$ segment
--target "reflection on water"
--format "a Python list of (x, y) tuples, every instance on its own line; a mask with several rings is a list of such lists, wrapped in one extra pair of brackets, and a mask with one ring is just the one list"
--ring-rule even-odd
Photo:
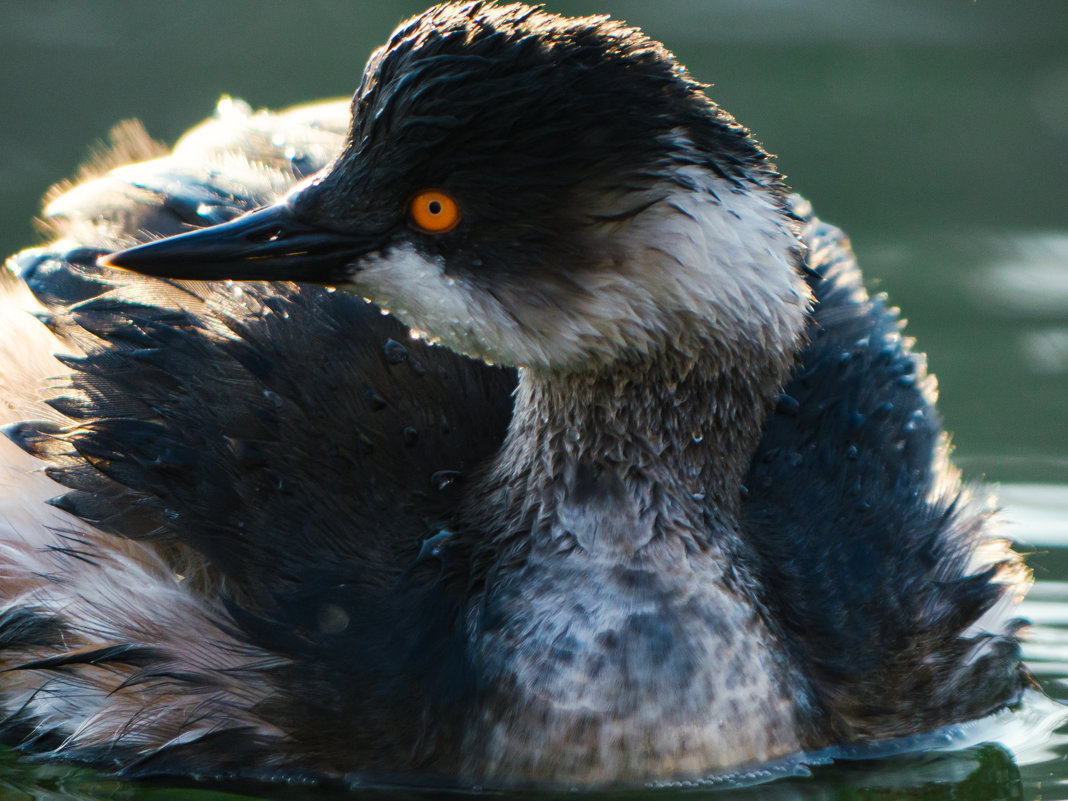
[(1068, 256), (1068, 234), (1050, 233), (1018, 236), (998, 242), (1005, 254), (1002, 261), (985, 269), (975, 287), (980, 305), (1016, 321), (1018, 350), (1024, 364), (1033, 374), (1047, 381), (1068, 373)]
[(977, 286), (982, 304), (1005, 313), (1029, 319), (1053, 319), (1068, 322), (1068, 233), (1040, 233), (992, 238), (991, 246), (1003, 252), (995, 264), (986, 267)]
[[(1016, 541), (1020, 550), (1028, 554), (1028, 561), (1034, 570), (1036, 581), (1020, 609), (1021, 616), (1032, 621), (1023, 648), (1026, 661), (1048, 697), (1068, 703), (1068, 581), (1063, 580), (1068, 574), (1068, 487), (1048, 485), (1004, 485), (999, 492), (1004, 508), (1005, 533)], [(1065, 761), (1068, 757), (1068, 745), (1063, 732), (1042, 743), (1038, 727), (1029, 747), (1035, 749), (1050, 748), (1049, 756), (1025, 765), (1026, 757), (1018, 756), (1021, 766), (1021, 778), (1028, 798), (1053, 798), (1065, 796), (1050, 791), (1057, 785), (1065, 782)]]
[[(1004, 509), (1001, 516), (1006, 525), (1005, 535), (1024, 546), (1035, 548), (1068, 548), (1068, 488), (1052, 485), (1002, 485), (997, 492)], [(1050, 586), (1058, 584), (1050, 576), (1039, 573), (1036, 578)], [(1032, 555), (1031, 561), (1044, 561), (1043, 551)], [(1060, 576), (1068, 576), (1064, 571)]]

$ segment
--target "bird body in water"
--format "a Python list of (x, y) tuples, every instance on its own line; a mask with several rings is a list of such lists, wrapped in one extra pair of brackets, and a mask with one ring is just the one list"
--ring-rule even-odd
[[(984, 715), (1017, 701), (1030, 680), (1020, 662), (1013, 609), (1030, 575), (991, 531), (989, 499), (960, 485), (934, 405), (934, 385), (884, 300), (866, 295), (847, 240), (788, 191), (765, 151), (656, 41), (607, 18), (564, 19), (535, 8), (476, 4), (438, 6), (404, 24), (370, 60), (350, 112), (336, 102), (278, 114), (252, 114), (232, 101), (163, 156), (135, 128), (120, 130), (108, 163), (45, 208), (54, 243), (14, 256), (3, 304), (34, 304), (37, 318), (4, 315), (9, 334), (0, 352), (8, 437), (0, 525), (0, 695), (8, 738), (34, 750), (136, 774), (441, 776), (464, 783), (611, 783), (698, 776), (837, 744), (895, 739)], [(44, 401), (29, 389), (58, 374)]]

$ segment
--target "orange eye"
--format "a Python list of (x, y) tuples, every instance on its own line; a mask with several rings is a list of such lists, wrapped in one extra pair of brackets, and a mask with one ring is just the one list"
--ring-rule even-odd
[(418, 229), (426, 233), (437, 234), (446, 233), (454, 229), (461, 222), (461, 215), (459, 207), (455, 199), (450, 195), (435, 189), (425, 189), (415, 194), (410, 201), (408, 210), (410, 219)]

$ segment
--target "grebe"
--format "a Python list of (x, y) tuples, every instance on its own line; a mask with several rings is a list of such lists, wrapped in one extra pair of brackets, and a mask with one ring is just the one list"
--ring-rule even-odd
[[(1013, 609), (1030, 577), (1015, 555), (990, 533), (990, 500), (959, 483), (934, 406), (934, 385), (884, 300), (866, 295), (847, 240), (791, 194), (765, 151), (656, 41), (607, 18), (565, 19), (525, 5), (440, 5), (402, 25), (368, 63), (346, 130), (336, 103), (277, 115), (247, 114), (233, 103), (165, 156), (113, 170), (54, 199), (46, 211), (57, 241), (15, 257), (5, 305), (33, 296), (39, 318), (11, 320), (2, 357), (9, 439), (0, 532), (0, 693), (8, 738), (60, 758), (86, 761), (125, 773), (445, 776), (460, 782), (602, 784), (697, 776), (836, 744), (893, 739), (981, 716), (1017, 701), (1030, 680), (1020, 662)], [(115, 152), (135, 158), (160, 155), (129, 129)], [(65, 376), (42, 403), (25, 388), (60, 372)]]

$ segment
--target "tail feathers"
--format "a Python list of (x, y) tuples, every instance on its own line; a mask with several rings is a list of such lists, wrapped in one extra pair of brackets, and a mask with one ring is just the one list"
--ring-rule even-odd
[[(265, 675), (282, 661), (240, 639), (227, 613), (199, 593), (195, 560), (166, 562), (153, 546), (104, 534), (47, 503), (63, 490), (41, 468), (46, 452), (61, 460), (57, 431), (70, 422), (47, 403), (55, 377), (67, 374), (66, 359), (84, 353), (73, 339), (58, 337), (38, 321), (50, 313), (25, 285), (0, 275), (0, 314), (5, 330), (0, 340), (0, 420), (12, 438), (0, 437), (0, 664), (4, 688), (2, 728), (5, 738), (37, 751), (55, 751), (67, 758), (117, 766), (140, 764), (146, 771), (152, 759), (178, 750), (198, 750), (196, 763), (226, 771), (211, 743), (222, 733), (241, 731), (244, 747), (231, 753), (234, 760), (262, 745), (261, 761), (282, 748), (274, 746), (281, 734), (252, 711), (270, 691)], [(47, 282), (61, 294), (89, 297), (99, 290), (91, 273), (79, 278), (69, 259), (62, 262), (66, 283)], [(40, 421), (30, 426), (19, 422), (28, 418)]]
[(105, 546), (90, 532), (69, 531), (42, 548), (11, 541), (0, 542), (0, 669), (5, 673), (5, 731), (19, 733), (21, 744), (34, 751), (51, 751), (70, 759), (129, 766), (172, 749), (192, 750), (225, 732), (241, 732), (246, 742), (265, 745), (257, 761), (271, 763), (266, 753), (283, 753), (282, 734), (253, 711), (272, 691), (265, 676), (284, 661), (240, 640), (226, 612), (191, 593), (152, 550), (131, 542), (108, 539)]
[(32, 408), (40, 415), (39, 403), (45, 395), (49, 379), (67, 372), (53, 353), (58, 352), (72, 353), (72, 348), (66, 346), (40, 322), (40, 316), (47, 316), (47, 311), (32, 295), (28, 288), (5, 273), (0, 271), (0, 318), (3, 322), (3, 333), (0, 337), (0, 426), (22, 420)]

